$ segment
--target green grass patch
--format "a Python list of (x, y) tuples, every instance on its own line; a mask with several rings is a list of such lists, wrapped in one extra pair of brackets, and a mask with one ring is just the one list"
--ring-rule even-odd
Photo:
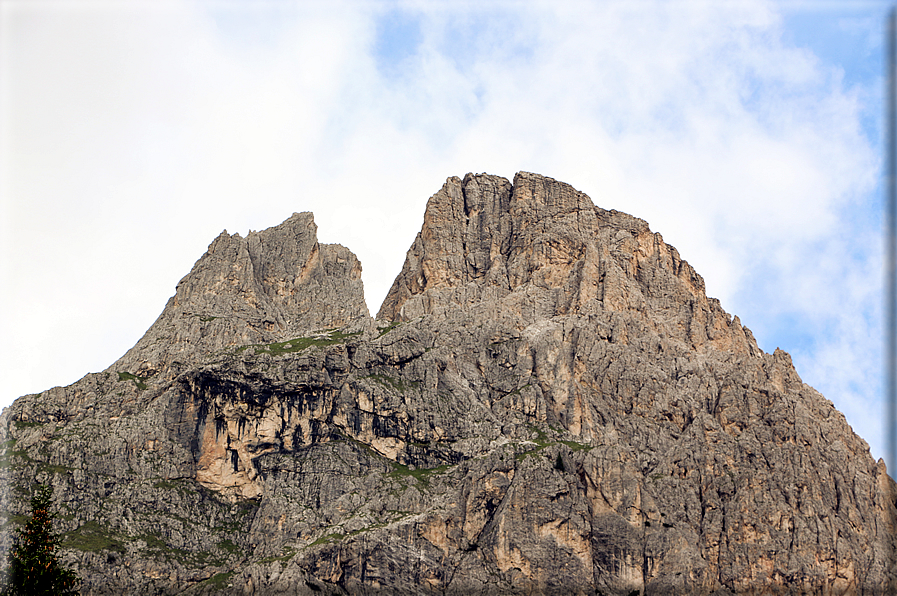
[(547, 447), (547, 445), (543, 446), (539, 446), (534, 449), (529, 450), (524, 452), (515, 454), (515, 459), (518, 461), (522, 461), (528, 457), (534, 456)]
[(388, 333), (402, 324), (401, 322), (397, 321), (392, 321), (387, 326), (383, 327), (378, 327), (379, 333), (377, 337), (378, 339)]
[(167, 544), (158, 536), (154, 534), (143, 534), (138, 536), (136, 538), (145, 542), (148, 550), (159, 551), (165, 552), (170, 550)]
[(30, 456), (26, 450), (8, 450), (5, 454), (1, 459), (10, 459), (16, 457), (20, 458), (28, 462), (32, 462), (34, 461)]
[(332, 533), (321, 537), (316, 540), (309, 545), (309, 547), (312, 547), (323, 544), (328, 544), (333, 542), (342, 541), (346, 536), (341, 533)]
[[(553, 445), (562, 444), (574, 451), (583, 451), (592, 449), (592, 445), (566, 440), (550, 440), (546, 433), (531, 423), (528, 427), (531, 432), (537, 435), (535, 439), (529, 439), (538, 446), (537, 447), (520, 453), (515, 454), (515, 459), (521, 461), (527, 457), (533, 456), (545, 448)], [(553, 426), (552, 430), (558, 431)]]
[(210, 322), (215, 320), (220, 317), (214, 316), (199, 316), (199, 320), (202, 322)]
[(537, 447), (514, 455), (517, 461), (522, 461), (528, 457), (534, 456), (545, 448), (558, 443), (550, 441), (544, 431), (533, 425), (528, 425), (529, 430), (537, 435), (535, 439), (529, 439), (538, 446)]
[(406, 383), (403, 379), (380, 374), (372, 374), (361, 378), (366, 379), (370, 379), (387, 389), (400, 393), (405, 393), (410, 389), (420, 390), (420, 381), (410, 381)]
[(189, 497), (195, 495), (196, 491), (194, 487), (187, 480), (177, 478), (172, 480), (161, 479), (153, 484), (153, 488), (178, 492), (182, 495)]
[(406, 465), (395, 462), (391, 462), (394, 470), (386, 475), (392, 478), (413, 478), (424, 487), (429, 486), (430, 476), (443, 473), (448, 470), (451, 466), (447, 464), (432, 468), (420, 468), (413, 470)]
[(532, 425), (528, 425), (529, 430), (537, 434), (537, 438), (532, 440), (541, 448), (547, 447), (553, 443), (547, 439), (549, 438), (547, 436), (541, 429)]
[(124, 541), (120, 534), (107, 527), (102, 526), (97, 522), (93, 520), (87, 522), (77, 529), (63, 535), (62, 546), (68, 548), (89, 552), (99, 552), (104, 550), (125, 553)]
[(225, 562), (208, 551), (196, 552), (192, 552), (181, 549), (172, 548), (164, 553), (167, 559), (173, 559), (178, 561), (185, 566), (196, 568), (210, 566), (218, 566)]
[(6, 522), (2, 526), (11, 525), (23, 527), (31, 520), (31, 516), (17, 514), (7, 516)]
[(168, 560), (177, 560), (183, 565), (196, 568), (210, 565), (217, 566), (223, 564), (221, 557), (215, 556), (210, 551), (193, 552), (182, 549), (169, 546), (160, 536), (153, 534), (143, 534), (128, 540), (141, 540), (146, 543), (146, 547), (143, 552), (148, 555), (153, 556), (160, 556)]
[(59, 464), (55, 464), (39, 463), (37, 467), (39, 470), (44, 471), (50, 472), (52, 474), (66, 474), (72, 470), (71, 467)]
[(570, 448), (573, 451), (583, 451), (588, 450), (592, 448), (592, 446), (587, 444), (581, 443), (575, 441), (559, 440), (558, 442), (563, 444)]
[(236, 572), (227, 572), (223, 573), (219, 573), (204, 581), (200, 585), (211, 587), (215, 590), (222, 590), (227, 587), (231, 579)]
[(239, 552), (240, 548), (239, 546), (235, 544), (229, 539), (226, 539), (216, 544), (218, 548), (232, 554)]
[(512, 391), (508, 392), (505, 396), (514, 395), (518, 395), (522, 392), (521, 391), (532, 386), (528, 383)]
[(186, 566), (198, 567), (215, 566), (219, 566), (223, 564), (224, 560), (214, 555), (210, 551), (194, 552), (186, 551), (182, 549), (173, 549), (170, 557), (178, 560)]
[(118, 372), (118, 381), (126, 381), (130, 380), (135, 382), (136, 387), (140, 390), (145, 390), (148, 386), (145, 384), (146, 378), (135, 375), (131, 373), (125, 372)]
[(278, 355), (289, 353), (300, 352), (311, 347), (322, 347), (344, 343), (349, 338), (360, 334), (361, 332), (344, 333), (334, 330), (329, 330), (325, 333), (314, 336), (297, 338), (281, 342), (243, 346), (237, 349), (237, 352), (252, 348), (255, 354), (265, 354)]
[[(17, 469), (26, 466), (30, 467), (33, 465), (34, 461), (25, 450), (6, 450), (4, 454), (0, 456), (0, 468), (12, 468)], [(22, 461), (19, 462), (15, 462), (16, 457), (17, 458)]]
[(37, 427), (46, 424), (45, 422), (15, 420), (14, 424), (17, 429), (24, 429)]

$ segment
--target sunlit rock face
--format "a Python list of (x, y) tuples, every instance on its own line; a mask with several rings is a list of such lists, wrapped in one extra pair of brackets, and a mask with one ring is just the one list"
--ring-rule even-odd
[(136, 346), (108, 369), (68, 386), (21, 398), (0, 417), (4, 454), (2, 505), (12, 519), (27, 508), (27, 489), (35, 482), (53, 483), (66, 562), (84, 578), (83, 594), (708, 594), (883, 594), (895, 589), (896, 485), (830, 402), (800, 380), (786, 352), (763, 353), (747, 328), (706, 295), (700, 275), (640, 219), (596, 207), (586, 195), (550, 178), (520, 172), (513, 181), (484, 174), (449, 179), (429, 200), (423, 225), (376, 319), (370, 317), (362, 294), (360, 262), (345, 247), (319, 244), (311, 215), (306, 213), (246, 238), (222, 233), (180, 284), (158, 320)]

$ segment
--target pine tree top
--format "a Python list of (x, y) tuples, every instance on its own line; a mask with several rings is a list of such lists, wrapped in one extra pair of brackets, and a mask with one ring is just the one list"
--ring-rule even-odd
[(80, 580), (74, 572), (61, 566), (56, 557), (56, 552), (61, 540), (60, 536), (53, 531), (52, 523), (55, 516), (51, 510), (52, 500), (52, 488), (48, 485), (39, 485), (31, 499), (31, 517), (23, 529), (17, 530), (14, 544), (7, 555), (8, 567), (0, 596), (75, 596), (79, 594), (77, 587)]

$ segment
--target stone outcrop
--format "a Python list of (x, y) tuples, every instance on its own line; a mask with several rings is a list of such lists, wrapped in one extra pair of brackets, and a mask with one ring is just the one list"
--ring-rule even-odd
[(312, 213), (295, 213), (281, 225), (259, 232), (250, 232), (246, 238), (222, 232), (187, 276), (183, 278), (160, 316), (139, 342), (111, 367), (116, 370), (126, 370), (141, 376), (153, 376), (170, 368), (185, 368), (220, 350), (252, 344), (265, 344), (303, 335), (312, 330), (343, 327), (368, 318), (361, 279), (361, 265), (355, 255), (345, 247), (318, 243)]
[(358, 260), (346, 248), (317, 244), (311, 214), (295, 215), (280, 226), (243, 238), (222, 234), (181, 283), (159, 319), (134, 348), (107, 370), (65, 387), (21, 398), (0, 417), (5, 489), (0, 498), (13, 523), (27, 505), (26, 493), (34, 481), (53, 483), (67, 560), (85, 579), (84, 594), (883, 594), (897, 587), (894, 551), (897, 528), (897, 486), (830, 402), (801, 381), (786, 352), (764, 353), (743, 325), (705, 294), (702, 278), (641, 219), (595, 207), (587, 196), (550, 178), (519, 172), (513, 182), (488, 174), (449, 179), (428, 203), (423, 226), (377, 317), (370, 319), (362, 295)]

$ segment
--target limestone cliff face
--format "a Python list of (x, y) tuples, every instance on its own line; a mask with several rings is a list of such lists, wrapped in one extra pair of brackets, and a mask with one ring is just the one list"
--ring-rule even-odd
[(47, 480), (55, 486), (68, 560), (85, 578), (85, 594), (883, 594), (896, 588), (897, 487), (831, 403), (800, 380), (786, 352), (763, 353), (747, 329), (705, 294), (702, 278), (641, 219), (595, 207), (587, 196), (549, 178), (520, 172), (513, 181), (486, 175), (451, 178), (428, 202), (424, 224), (376, 320), (370, 319), (362, 297), (358, 260), (343, 247), (318, 245), (309, 213), (244, 239), (223, 233), (180, 285), (162, 315), (139, 344), (104, 373), (92, 374), (71, 386), (21, 398), (1, 416), (5, 511), (21, 513), (30, 483)]
[(739, 354), (759, 355), (759, 350), (751, 333), (725, 313), (717, 300), (706, 297), (703, 279), (646, 222), (623, 213), (596, 208), (587, 196), (564, 183), (521, 171), (512, 184), (499, 177), (485, 175), (450, 178), (428, 203), (423, 227), (409, 251), (406, 261), (377, 316), (383, 320), (410, 320), (420, 317), (458, 317), (473, 313), (487, 320), (504, 319), (504, 323), (517, 327), (563, 315), (604, 316), (613, 313), (636, 316), (655, 332), (682, 342), (699, 352), (715, 348)]

